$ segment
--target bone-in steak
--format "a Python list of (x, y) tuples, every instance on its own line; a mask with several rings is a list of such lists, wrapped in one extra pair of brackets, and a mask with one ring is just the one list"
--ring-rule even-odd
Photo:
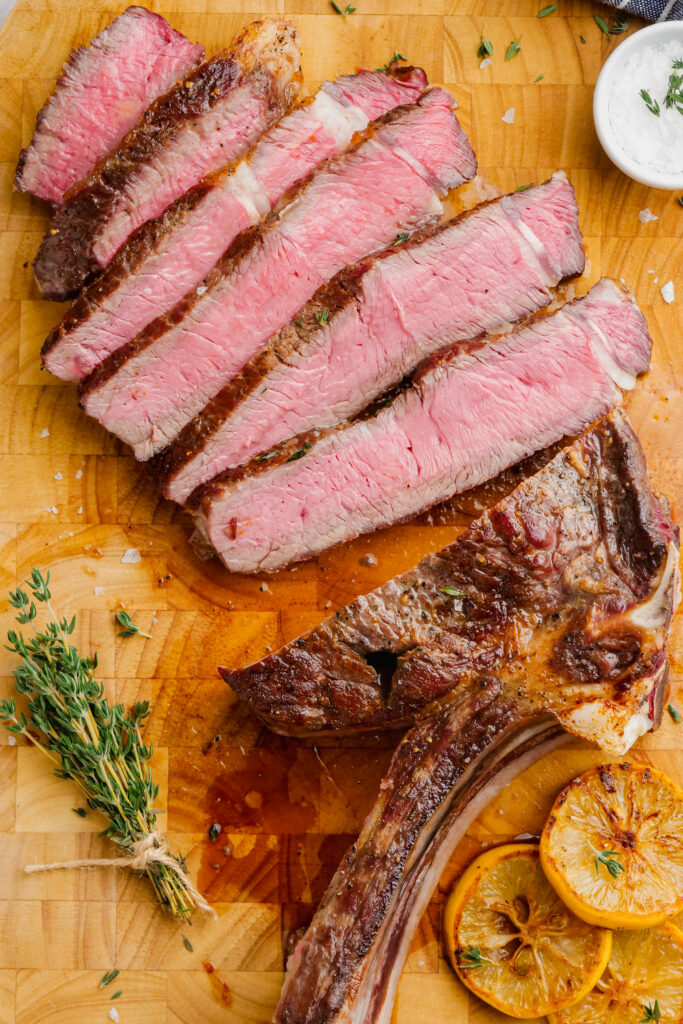
[(240, 163), (217, 172), (179, 198), (158, 218), (139, 227), (104, 270), (82, 293), (43, 345), (43, 366), (63, 380), (81, 380), (109, 355), (141, 332), (152, 320), (168, 311), (205, 277), (238, 233), (255, 223), (279, 201), (285, 193), (329, 157), (346, 149), (356, 131), (395, 107), (417, 101), (427, 82), (423, 71), (415, 68), (393, 68), (389, 73), (363, 72), (325, 83), (314, 98), (300, 103), (269, 128)]
[(71, 54), (51, 96), (37, 115), (35, 134), (29, 146), (21, 152), (14, 184), (19, 191), (28, 191), (57, 206), (67, 191), (89, 174), (97, 162), (114, 148), (152, 102), (171, 88), (177, 79), (188, 74), (203, 57), (203, 47), (190, 41), (169, 26), (161, 16), (139, 6), (130, 6), (85, 47), (80, 47)]
[(300, 54), (295, 27), (282, 21), (267, 20), (249, 25), (227, 53), (206, 62), (152, 104), (114, 153), (97, 166), (92, 175), (76, 188), (52, 220), (34, 264), (34, 275), (44, 297), (62, 299), (72, 296), (96, 270), (106, 265), (134, 230), (148, 220), (158, 217), (174, 200), (209, 173), (236, 159), (281, 115), (298, 92), (300, 80)]
[(133, 447), (137, 458), (146, 459), (167, 445), (295, 312), (342, 267), (393, 242), (399, 232), (420, 228), (437, 220), (442, 208), (438, 196), (473, 175), (477, 163), (451, 108), (452, 97), (442, 89), (431, 89), (414, 105), (399, 107), (371, 125), (355, 147), (323, 164), (280, 214), (240, 236), (201, 287), (186, 297), (168, 317), (155, 320), (141, 335), (106, 359), (81, 385), (81, 399), (85, 411)]
[(376, 704), (378, 725), (392, 716), (392, 702), (401, 714), (427, 702), (393, 757), (372, 811), (334, 876), (309, 927), (290, 958), (282, 994), (273, 1019), (276, 1024), (388, 1024), (399, 977), (417, 924), (457, 842), (491, 797), (523, 769), (562, 740), (557, 723), (621, 756), (641, 733), (659, 722), (665, 689), (666, 640), (678, 593), (678, 536), (665, 507), (649, 490), (643, 453), (622, 412), (600, 422), (468, 530), (458, 542), (348, 608), (280, 653), (280, 670), (258, 684), (262, 694), (273, 692), (274, 722), (303, 679), (324, 698), (312, 700), (320, 724), (339, 696), (349, 711), (354, 699), (368, 703), (362, 689), (379, 691), (377, 676), (358, 685), (360, 665), (371, 669), (377, 656), (399, 653), (394, 678), (384, 680), (390, 697)]
[(289, 437), (317, 427), (325, 427), (355, 416), (382, 392), (394, 387), (426, 356), (447, 345), (518, 320), (548, 304), (553, 286), (583, 269), (584, 261), (574, 191), (562, 173), (545, 184), (501, 198), (402, 246), (393, 246), (371, 262), (344, 270), (315, 296), (271, 342), (189, 425), (155, 467), (164, 495), (183, 504), (195, 487), (271, 448)]
[(269, 570), (311, 555), (340, 542), (409, 517), (452, 495), (482, 482), (564, 436), (575, 434), (616, 405), (620, 387), (634, 387), (636, 375), (648, 367), (651, 344), (646, 322), (630, 294), (621, 286), (604, 279), (586, 295), (548, 316), (536, 318), (496, 340), (437, 353), (416, 376), (413, 386), (373, 417), (330, 429), (320, 440), (302, 434), (272, 458), (253, 462), (199, 489), (196, 496), (198, 530), (233, 572)]
[[(676, 572), (677, 538), (666, 508), (649, 490), (643, 452), (624, 414), (616, 410), (480, 518), (451, 545), (339, 611), (309, 633), (250, 667), (222, 673), (231, 686), (272, 728), (288, 735), (408, 724), (419, 709), (448, 692), (472, 689), (482, 679), (494, 677), (518, 697), (557, 712), (564, 724), (583, 735), (596, 704), (609, 700), (615, 737), (611, 747), (619, 749), (619, 735), (634, 737), (659, 719), (655, 682), (661, 678), (665, 662), (664, 642), (672, 610)], [(572, 711), (565, 711), (566, 694), (572, 695)]]

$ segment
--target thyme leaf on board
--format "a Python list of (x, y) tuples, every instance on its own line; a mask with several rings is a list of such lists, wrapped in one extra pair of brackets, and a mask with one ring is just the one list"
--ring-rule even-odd
[(189, 939), (185, 936), (183, 936), (182, 939), (183, 943), (185, 947), (189, 952), (193, 952), (193, 947)]
[(534, 80), (534, 84), (535, 84), (539, 82), (544, 78), (544, 73), (540, 73)]
[(131, 637), (137, 635), (151, 639), (151, 634), (142, 631), (133, 621), (129, 613), (122, 609), (116, 612), (115, 619), (123, 628), (116, 633), (120, 637)]
[(492, 962), (489, 958), (483, 955), (480, 947), (476, 946), (470, 944), (465, 950), (458, 950), (457, 956), (458, 958), (458, 964), (462, 970), (469, 970), (483, 967), (486, 964), (491, 964)]
[(480, 58), (491, 57), (493, 54), (494, 50), (492, 42), (489, 40), (482, 34), (481, 38), (481, 42), (476, 55)]
[(596, 876), (599, 872), (601, 863), (606, 867), (612, 878), (616, 879), (625, 869), (623, 865), (617, 859), (620, 855), (617, 851), (611, 850), (603, 850), (596, 854), (595, 860)]
[(324, 309), (321, 311), (316, 311), (314, 314), (315, 320), (321, 325), (325, 325), (329, 320), (330, 314), (329, 309)]
[(643, 1012), (643, 1016), (640, 1020), (640, 1024), (649, 1024), (649, 1022), (658, 1022), (662, 1020), (661, 1013), (658, 1000), (655, 1000), (654, 1005), (647, 1004), (642, 1006)]
[(621, 15), (618, 16), (610, 27), (606, 20), (599, 15), (594, 15), (594, 20), (603, 33), (608, 36), (622, 34), (628, 29), (628, 22), (626, 18)]
[(336, 0), (330, 0), (332, 8), (340, 15), (345, 18), (346, 16), (351, 14), (355, 12), (356, 8), (347, 3), (346, 7), (343, 10), (340, 5), (336, 3)]
[[(50, 575), (33, 568), (29, 578), (8, 595), (19, 624), (33, 624), (29, 637), (16, 630), (8, 630), (6, 648), (19, 659), (13, 670), (15, 691), (25, 700), (25, 710), (18, 710), (13, 696), (0, 701), (0, 723), (14, 734), (22, 736), (51, 760), (56, 777), (75, 781), (84, 795), (89, 808), (101, 812), (109, 821), (102, 834), (130, 853), (138, 842), (151, 842), (157, 833), (155, 802), (158, 792), (149, 763), (153, 749), (142, 741), (141, 726), (150, 713), (149, 702), (138, 702), (127, 712), (122, 704), (110, 704), (101, 683), (94, 678), (98, 656), (83, 657), (70, 641), (76, 626), (76, 616), (58, 618), (51, 603)], [(162, 905), (177, 918), (188, 919), (199, 903), (179, 873), (169, 866), (152, 859), (145, 870)], [(36, 622), (40, 605), (47, 621), (43, 627)]]
[(559, 7), (559, 3), (555, 3), (544, 8), (539, 11), (537, 15), (538, 18), (544, 18), (556, 11), (557, 11)]
[(516, 40), (511, 41), (508, 47), (505, 57), (505, 62), (507, 62), (514, 58), (521, 50), (521, 36)]
[(401, 61), (406, 61), (407, 58), (402, 54), (395, 50), (393, 54), (385, 65), (381, 67), (374, 69), (379, 72), (389, 72), (393, 64), (397, 63)]
[(521, 192), (525, 191), (531, 187), (532, 187), (532, 183), (530, 182), (519, 186), (514, 189), (515, 192)]
[(120, 972), (119, 969), (114, 968), (104, 974), (98, 986), (101, 989), (105, 988), (108, 985), (118, 976)]
[(672, 720), (676, 724), (680, 724), (683, 720), (681, 714), (673, 704), (669, 703), (667, 705), (667, 710)]
[(643, 89), (640, 90), (640, 95), (647, 107), (655, 116), (660, 117), (660, 107), (657, 101), (652, 98), (647, 90)]

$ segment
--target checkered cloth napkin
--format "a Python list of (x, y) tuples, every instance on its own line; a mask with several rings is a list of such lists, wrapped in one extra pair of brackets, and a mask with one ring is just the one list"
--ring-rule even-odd
[(651, 21), (683, 20), (683, 0), (603, 0), (609, 5), (619, 10), (633, 14)]

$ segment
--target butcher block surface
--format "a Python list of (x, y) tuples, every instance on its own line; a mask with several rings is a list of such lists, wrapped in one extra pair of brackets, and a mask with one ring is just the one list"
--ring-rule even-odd
[[(58, 610), (77, 615), (79, 648), (99, 650), (99, 674), (110, 697), (127, 703), (148, 698), (153, 708), (144, 736), (153, 743), (161, 825), (218, 912), (218, 921), (179, 926), (156, 906), (149, 883), (117, 868), (95, 868), (23, 875), (24, 864), (113, 855), (98, 815), (73, 813), (83, 802), (71, 784), (56, 780), (39, 752), (0, 735), (0, 1024), (106, 1024), (114, 1007), (122, 1024), (266, 1024), (277, 999), (287, 938), (308, 920), (336, 865), (367, 815), (397, 736), (311, 742), (277, 739), (240, 708), (216, 674), (216, 665), (241, 666), (317, 623), (332, 610), (454, 539), (469, 521), (461, 515), (450, 526), (405, 525), (334, 550), (307, 564), (263, 578), (238, 578), (192, 554), (185, 518), (160, 499), (128, 452), (78, 410), (76, 391), (39, 370), (39, 347), (64, 307), (40, 300), (29, 268), (47, 221), (43, 206), (11, 189), (16, 160), (67, 53), (99, 32), (122, 9), (102, 0), (19, 0), (0, 33), (0, 597), (34, 566), (50, 570)], [(624, 36), (605, 37), (593, 19), (594, 12), (612, 21), (610, 10), (584, 0), (563, 0), (560, 11), (538, 20), (544, 0), (355, 0), (358, 10), (344, 20), (323, 0), (274, 0), (258, 11), (245, 0), (174, 0), (152, 8), (211, 53), (224, 46), (243, 25), (266, 12), (291, 15), (301, 29), (306, 87), (359, 66), (381, 67), (396, 50), (452, 91), (485, 178), (506, 190), (547, 178), (556, 168), (566, 169), (577, 191), (589, 267), (575, 289), (582, 294), (603, 274), (627, 280), (648, 319), (654, 340), (652, 370), (625, 402), (647, 453), (654, 484), (668, 495), (678, 522), (683, 518), (683, 210), (676, 193), (656, 192), (626, 179), (603, 155), (592, 128), (591, 93), (602, 62)], [(477, 820), (449, 866), (415, 940), (401, 983), (394, 1019), (399, 1024), (497, 1024), (507, 1019), (465, 993), (442, 956), (439, 937), (440, 910), (455, 873), (484, 845), (539, 832), (559, 785), (605, 756), (574, 743), (526, 772)], [(662, 728), (635, 751), (683, 783), (683, 730), (666, 715)], [(114, 611), (123, 604), (152, 639), (116, 637)], [(670, 641), (674, 698), (683, 668), (683, 634), (679, 615)], [(494, 44), (493, 65), (481, 70), (476, 53), (482, 31)], [(11, 694), (11, 656), (0, 652), (0, 696)], [(0, 603), (2, 634), (14, 623), (5, 598)], [(121, 973), (109, 987), (98, 990), (100, 977), (115, 966)], [(659, 288), (671, 279), (677, 300), (665, 304)], [(521, 38), (521, 53), (504, 63), (509, 41)], [(139, 563), (121, 562), (127, 549), (139, 550)], [(638, 213), (647, 207), (658, 219), (641, 224)], [(213, 844), (206, 833), (213, 822), (223, 829)], [(500, 120), (514, 106), (514, 124)]]

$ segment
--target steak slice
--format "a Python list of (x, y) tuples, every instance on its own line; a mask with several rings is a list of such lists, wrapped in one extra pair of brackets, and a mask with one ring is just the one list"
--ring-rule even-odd
[(577, 723), (608, 696), (615, 735), (611, 746), (619, 749), (619, 735), (645, 731), (660, 717), (656, 685), (665, 668), (665, 644), (677, 586), (677, 532), (671, 524), (668, 506), (656, 499), (649, 487), (643, 451), (624, 413), (618, 410), (603, 419), (476, 521), (452, 544), (339, 611), (305, 635), (248, 668), (220, 672), (233, 689), (272, 729), (289, 735), (398, 726), (409, 723), (424, 706), (448, 693), (472, 690), (482, 678), (496, 677), (510, 693), (555, 712), (570, 727), (562, 702), (571, 694)]
[[(290, 959), (274, 1024), (388, 1024), (399, 977), (417, 924), (457, 842), (490, 798), (523, 769), (562, 741), (559, 725), (621, 757), (642, 732), (659, 724), (665, 695), (667, 637), (678, 593), (678, 535), (666, 507), (650, 491), (643, 452), (623, 413), (616, 412), (601, 421), (482, 518), (454, 544), (360, 600), (272, 658), (290, 662), (262, 683), (273, 692), (274, 708), (282, 707), (304, 679), (325, 697), (314, 702), (323, 719), (339, 694), (350, 709), (362, 669), (374, 666), (376, 656), (399, 651), (395, 677), (383, 680), (388, 700), (380, 696), (376, 721), (384, 725), (392, 701), (417, 719), (395, 753), (370, 815), (332, 880), (309, 927)], [(382, 689), (366, 672), (365, 686)]]
[(28, 147), (21, 151), (14, 183), (16, 190), (29, 192), (55, 205), (60, 205), (66, 192), (90, 173), (97, 162), (117, 145), (151, 103), (170, 89), (177, 79), (188, 74), (203, 58), (204, 49), (170, 27), (163, 17), (139, 6), (130, 6), (86, 46), (77, 49), (69, 56), (54, 91), (37, 116), (35, 133)]
[(167, 445), (222, 387), (233, 378), (276, 330), (283, 326), (319, 287), (350, 262), (385, 247), (400, 233), (434, 222), (443, 210), (438, 196), (473, 175), (477, 163), (451, 108), (452, 97), (441, 88), (425, 92), (416, 105), (399, 107), (371, 125), (354, 148), (330, 160), (303, 185), (282, 212), (240, 236), (203, 283), (166, 317), (157, 319), (133, 341), (110, 356), (81, 384), (81, 401), (86, 412), (131, 446), (139, 459), (147, 458)]
[(615, 406), (622, 388), (634, 387), (636, 375), (648, 368), (651, 343), (644, 318), (627, 289), (603, 278), (586, 296), (549, 315), (537, 318), (486, 344), (459, 346), (438, 354), (418, 371), (411, 387), (372, 417), (331, 429), (315, 442), (314, 435), (300, 435), (269, 460), (257, 460), (200, 488), (193, 500), (200, 538), (213, 547), (230, 570), (240, 572), (267, 571), (315, 554), (345, 540), (408, 518), (456, 493), (475, 486), (566, 435), (574, 435)]
[(296, 29), (288, 23), (271, 19), (248, 26), (226, 53), (206, 62), (152, 104), (114, 153), (98, 164), (92, 174), (69, 195), (62, 208), (55, 214), (37, 255), (33, 270), (43, 296), (55, 299), (70, 298), (99, 269), (107, 264), (134, 230), (143, 223), (159, 216), (174, 200), (209, 173), (233, 161), (250, 147), (269, 125), (281, 115), (298, 92), (300, 80), (300, 54)]
[(371, 262), (343, 271), (306, 306), (183, 431), (155, 468), (165, 496), (183, 504), (194, 489), (229, 468), (238, 466), (290, 437), (316, 427), (326, 427), (355, 416), (381, 393), (397, 385), (425, 357), (444, 346), (519, 319), (547, 305), (559, 280), (580, 273), (585, 265), (574, 193), (564, 174), (558, 174), (545, 184), (498, 199), (398, 248), (392, 247)]
[(296, 106), (267, 131), (239, 164), (220, 170), (182, 196), (158, 218), (139, 227), (104, 270), (82, 293), (43, 345), (43, 366), (63, 380), (80, 380), (93, 370), (105, 357), (126, 343), (202, 281), (238, 233), (255, 223), (277, 203), (285, 193), (329, 157), (346, 149), (354, 133), (395, 106), (417, 101), (427, 82), (421, 69), (393, 67), (389, 73), (365, 72), (324, 83), (314, 98)]

